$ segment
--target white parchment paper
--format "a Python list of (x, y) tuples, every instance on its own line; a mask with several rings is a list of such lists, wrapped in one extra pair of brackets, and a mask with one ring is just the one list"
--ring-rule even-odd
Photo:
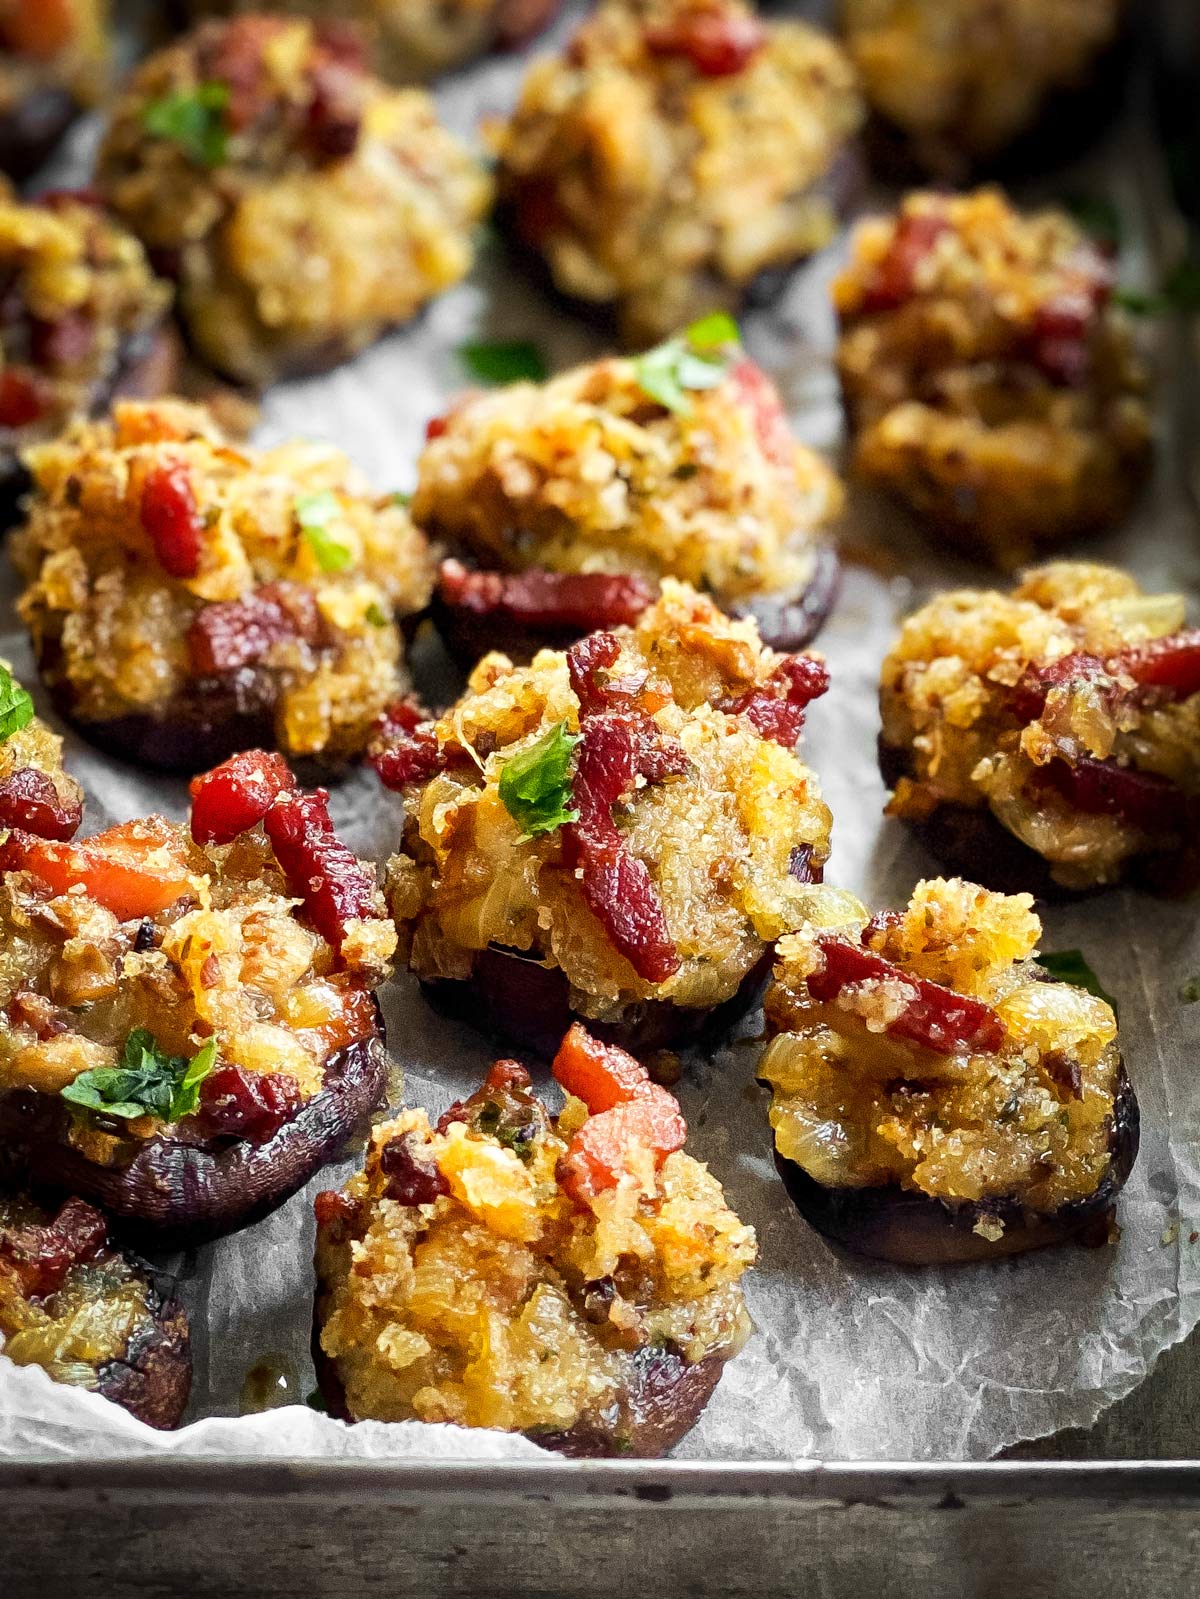
[[(1200, 970), (1194, 909), (1122, 890), (1045, 912), (1045, 949), (1082, 947), (1120, 1004), (1124, 1053), (1142, 1108), (1142, 1153), (1119, 1205), (1120, 1241), (1109, 1249), (1064, 1248), (1001, 1264), (921, 1272), (866, 1262), (833, 1250), (798, 1217), (773, 1171), (766, 1092), (753, 1082), (760, 1015), (711, 1058), (692, 1057), (679, 1092), (691, 1130), (690, 1152), (711, 1164), (741, 1217), (757, 1227), (762, 1259), (745, 1284), (757, 1332), (727, 1371), (704, 1417), (676, 1453), (694, 1459), (982, 1459), (1020, 1439), (1087, 1422), (1144, 1378), (1158, 1355), (1200, 1320), (1200, 1087), (1195, 1070), (1200, 1008), (1179, 1003), (1179, 985)], [(313, 1385), (308, 1353), (311, 1308), (312, 1194), (352, 1170), (353, 1159), (328, 1170), (266, 1222), (175, 1262), (195, 1331), (195, 1384), (189, 1426), (164, 1438), (94, 1396), (54, 1386), (39, 1370), (16, 1370), (0, 1356), (0, 1457), (190, 1455), (545, 1458), (523, 1439), (416, 1424), (343, 1426), (296, 1403), (263, 1414), (239, 1416), (247, 1370), (264, 1362), (285, 1375), (280, 1397), (300, 1400)], [(876, 906), (903, 904), (916, 878), (937, 869), (902, 828), (881, 818), (884, 791), (874, 762), (877, 669), (901, 614), (938, 586), (993, 579), (932, 552), (900, 514), (856, 497), (845, 535), (846, 577), (841, 603), (820, 640), (832, 666), (833, 690), (812, 710), (805, 748), (833, 808), (835, 849), (827, 876)], [(411, 486), (424, 424), (467, 379), (454, 352), (465, 338), (535, 338), (554, 370), (602, 350), (597, 335), (534, 291), (492, 243), (471, 280), (435, 303), (418, 322), (326, 378), (283, 386), (266, 397), (262, 441), (297, 433), (333, 439), (383, 488)], [(1155, 481), (1132, 524), (1094, 548), (1156, 587), (1197, 590), (1197, 523), (1186, 491), (1180, 410), (1186, 395), (1182, 330), (1159, 327), (1153, 340), (1161, 374), (1161, 453)], [(835, 450), (840, 430), (826, 284), (838, 264), (839, 246), (798, 273), (781, 301), (744, 319), (749, 349), (781, 382), (799, 437)], [(491, 1055), (478, 1036), (433, 1014), (405, 975), (383, 993), (392, 1053), (405, 1072), (407, 1097), (435, 1114), (476, 1084)], [(1154, 154), (1132, 121), (1085, 170), (1042, 184), (1049, 199), (1083, 186), (1114, 198), (1129, 230), (1123, 275), (1153, 283), (1163, 243), (1164, 195)], [(69, 734), (68, 761), (88, 791), (88, 829), (155, 808), (184, 815), (184, 784), (146, 777), (98, 757)], [(399, 835), (399, 802), (359, 773), (334, 790), (335, 820), (359, 852), (385, 860)], [(449, 81), (439, 93), (445, 117), (463, 132), (512, 101), (520, 62), (501, 58)], [(0, 649), (31, 688), (36, 683), (26, 643), (14, 621), (12, 574), (0, 577)], [(429, 683), (449, 682), (428, 640), (417, 651)], [(83, 129), (67, 162), (83, 170), (91, 133)]]

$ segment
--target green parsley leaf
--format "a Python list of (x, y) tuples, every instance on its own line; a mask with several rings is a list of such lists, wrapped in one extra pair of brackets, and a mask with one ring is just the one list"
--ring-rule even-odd
[(1103, 195), (1084, 193), (1075, 193), (1065, 198), (1065, 208), (1078, 224), (1096, 243), (1116, 249), (1121, 246), (1123, 230), (1121, 215), (1112, 199)]
[(563, 722), (558, 724), (534, 744), (509, 760), (499, 776), (499, 798), (521, 828), (524, 839), (554, 831), (561, 826), (578, 818), (578, 811), (566, 809), (572, 797), (569, 770), (572, 755), (580, 736), (568, 733)]
[(1102, 986), (1099, 979), (1079, 949), (1058, 952), (1042, 952), (1034, 957), (1035, 963), (1040, 966), (1054, 978), (1081, 988), (1108, 1003), (1116, 1014), (1117, 1002)]
[(4, 741), (29, 724), (34, 715), (34, 707), (32, 699), (7, 668), (0, 664), (0, 742)]
[(402, 508), (406, 508), (411, 504), (413, 496), (412, 493), (403, 491), (393, 491), (389, 496), (391, 503)]
[(635, 379), (645, 394), (676, 415), (689, 415), (691, 410), (690, 392), (712, 389), (721, 383), (728, 371), (731, 356), (739, 341), (738, 327), (733, 318), (724, 313), (712, 313), (691, 324), (684, 332), (647, 351), (634, 361)]
[(294, 500), (294, 509), (305, 539), (311, 548), (321, 570), (326, 573), (337, 573), (345, 570), (354, 563), (353, 549), (337, 538), (327, 525), (341, 514), (337, 497), (329, 489), (314, 493), (300, 496)]
[(367, 621), (376, 627), (386, 627), (389, 623), (390, 617), (377, 602), (372, 601), (368, 606), (365, 614)]
[(226, 161), (228, 133), (224, 116), (230, 97), (228, 84), (210, 80), (190, 89), (177, 90), (147, 104), (141, 112), (142, 127), (151, 135), (172, 141), (197, 165), (214, 169)]
[(164, 1121), (175, 1121), (195, 1111), (201, 1083), (215, 1067), (217, 1051), (216, 1039), (209, 1039), (191, 1059), (165, 1055), (147, 1029), (134, 1029), (127, 1038), (119, 1067), (95, 1068), (82, 1073), (61, 1090), (61, 1097), (75, 1107), (120, 1120), (132, 1120), (150, 1114)]
[(545, 361), (536, 345), (529, 341), (509, 341), (505, 342), (468, 342), (459, 347), (457, 353), (462, 363), (473, 376), (488, 385), (503, 385), (525, 380), (540, 382), (548, 376), (548, 370)]

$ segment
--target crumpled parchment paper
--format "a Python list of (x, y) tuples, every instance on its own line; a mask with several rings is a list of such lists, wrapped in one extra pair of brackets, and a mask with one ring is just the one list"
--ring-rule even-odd
[[(762, 1258), (745, 1283), (756, 1331), (678, 1456), (695, 1459), (982, 1459), (1022, 1439), (1087, 1422), (1145, 1377), (1156, 1357), (1200, 1320), (1199, 1078), (1194, 1068), (1200, 1008), (1181, 1005), (1178, 987), (1200, 969), (1194, 909), (1123, 890), (1045, 912), (1044, 949), (1082, 948), (1120, 1004), (1124, 1054), (1142, 1106), (1142, 1152), (1119, 1205), (1120, 1241), (1106, 1249), (1062, 1248), (1003, 1264), (923, 1272), (870, 1263), (833, 1250), (798, 1217), (773, 1171), (766, 1091), (753, 1081), (760, 1015), (711, 1058), (691, 1058), (679, 1092), (691, 1130), (690, 1152), (711, 1164), (741, 1217), (757, 1228)], [(195, 1383), (188, 1427), (163, 1437), (103, 1401), (0, 1361), (0, 1457), (109, 1457), (148, 1453), (218, 1456), (546, 1457), (524, 1439), (409, 1423), (348, 1428), (308, 1409), (313, 1193), (351, 1171), (354, 1158), (326, 1171), (270, 1219), (195, 1255), (174, 1261), (194, 1325)], [(846, 577), (841, 603), (819, 642), (832, 665), (833, 691), (812, 710), (805, 748), (833, 809), (835, 849), (827, 876), (877, 906), (902, 904), (917, 877), (937, 869), (902, 828), (881, 818), (884, 791), (874, 763), (877, 670), (900, 615), (940, 585), (995, 580), (959, 561), (939, 558), (900, 513), (857, 497), (845, 535)], [(411, 486), (424, 424), (467, 379), (454, 351), (465, 338), (534, 338), (555, 370), (601, 351), (598, 335), (533, 290), (492, 242), (472, 279), (434, 304), (417, 322), (330, 376), (277, 388), (266, 399), (261, 436), (324, 435), (344, 447), (380, 489)], [(836, 449), (840, 431), (827, 288), (841, 248), (799, 271), (781, 301), (744, 319), (749, 350), (780, 380), (800, 438)], [(1092, 548), (1130, 566), (1151, 586), (1196, 589), (1198, 546), (1176, 411), (1186, 387), (1184, 340), (1161, 326), (1152, 340), (1161, 369), (1160, 460), (1155, 482), (1132, 524)], [(435, 1114), (477, 1083), (491, 1052), (471, 1031), (433, 1015), (405, 974), (383, 993), (392, 1053), (405, 1072), (407, 1097)], [(1160, 172), (1151, 145), (1131, 124), (1083, 171), (1042, 184), (1044, 198), (1097, 187), (1117, 201), (1129, 232), (1122, 274), (1152, 284), (1165, 214)], [(69, 735), (68, 762), (87, 789), (89, 830), (155, 808), (184, 815), (184, 784), (146, 777), (103, 759)], [(384, 861), (399, 835), (399, 802), (361, 772), (334, 789), (334, 813), (343, 833), (360, 852)], [(438, 93), (446, 118), (462, 131), (511, 102), (521, 63), (501, 57), (448, 81)], [(239, 1417), (247, 1369), (264, 1362), (281, 1375), (287, 1407)], [(0, 649), (31, 688), (36, 684), (27, 645), (14, 620), (12, 574), (2, 574)], [(65, 164), (84, 171), (91, 131), (82, 129)], [(437, 669), (428, 642), (418, 658)]]

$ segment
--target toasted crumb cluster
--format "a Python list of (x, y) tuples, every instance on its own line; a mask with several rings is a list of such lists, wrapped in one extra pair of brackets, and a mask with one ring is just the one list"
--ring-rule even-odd
[(896, 494), (941, 532), (1008, 567), (1019, 565), (1036, 545), (1096, 530), (1118, 520), (1130, 504), (1149, 462), (1150, 434), (1143, 379), (1124, 316), (1110, 305), (1111, 268), (1069, 217), (1053, 210), (1022, 216), (993, 188), (960, 197), (918, 192), (907, 197), (897, 215), (864, 221), (854, 232), (852, 261), (833, 286), (842, 332), (837, 362), (854, 438), (854, 463), (860, 475)]
[[(679, 965), (662, 981), (640, 977), (585, 898), (588, 840), (572, 855), (564, 826), (526, 836), (500, 796), (504, 768), (559, 728), (572, 737), (584, 721), (565, 654), (545, 649), (524, 669), (493, 653), (477, 665), (464, 696), (430, 731), (442, 756), (440, 771), (409, 790), (403, 848), (389, 863), (387, 885), (405, 959), (422, 979), (468, 979), (476, 956), (493, 944), (529, 953), (566, 974), (573, 1008), (590, 1017), (615, 1018), (639, 999), (657, 998), (685, 1007), (710, 1007), (732, 997), (772, 940), (790, 928), (803, 886), (828, 858), (830, 818), (815, 778), (792, 749), (763, 736), (749, 716), (730, 708), (769, 682), (784, 660), (762, 646), (753, 622), (732, 622), (696, 592), (667, 578), (660, 598), (633, 627), (614, 631), (614, 659), (603, 675), (635, 707), (634, 741), (671, 752), (673, 770), (655, 780), (636, 775), (599, 803), (612, 806), (611, 849), (643, 863)], [(568, 774), (565, 802), (591, 807), (590, 795)]]
[(422, 1110), (410, 1110), (374, 1129), (365, 1167), (334, 1200), (334, 1219), (319, 1229), (317, 1255), (321, 1349), (334, 1364), (353, 1419), (413, 1419), (558, 1435), (580, 1424), (613, 1433), (616, 1445), (635, 1446), (626, 1410), (640, 1353), (664, 1351), (692, 1366), (737, 1354), (751, 1329), (737, 1281), (756, 1256), (754, 1232), (737, 1220), (707, 1167), (678, 1150), (657, 1168), (648, 1155), (630, 1151), (622, 1181), (585, 1202), (569, 1196), (556, 1174), (573, 1136), (589, 1120), (583, 1103), (570, 1097), (560, 1117), (552, 1119), (532, 1094), (482, 1091), (432, 1129)]
[(888, 812), (915, 823), (935, 819), (944, 805), (986, 812), (1050, 864), (1056, 880), (1074, 888), (1115, 881), (1140, 854), (1184, 850), (1194, 833), (1188, 815), (1200, 790), (1200, 657), (1194, 633), (1182, 632), (1186, 612), (1182, 595), (1145, 595), (1132, 577), (1112, 567), (1061, 561), (1027, 572), (1012, 594), (966, 589), (942, 594), (908, 618), (883, 666), (881, 683), (882, 745), (901, 771)]
[(419, 89), (393, 90), (369, 75), (343, 32), (284, 17), (249, 16), (209, 24), (143, 62), (120, 98), (99, 160), (98, 180), (117, 213), (178, 276), (180, 309), (197, 350), (218, 369), (247, 382), (264, 384), (284, 373), (320, 368), (354, 353), (466, 274), (472, 259), (471, 230), (490, 204), (491, 180), (469, 151), (438, 124), (432, 101)]
[(0, 268), (6, 287), (0, 313), (3, 365), (0, 371), (0, 434), (11, 448), (57, 435), (74, 414), (88, 414), (105, 405), (122, 385), (138, 381), (138, 365), (145, 362), (170, 306), (171, 288), (152, 273), (140, 242), (107, 217), (100, 205), (83, 194), (63, 193), (36, 204), (23, 204), (0, 188)]
[(1057, 92), (1085, 87), (1098, 57), (1115, 40), (1123, 9), (1122, 0), (906, 0), (841, 0), (841, 29), (847, 50), (860, 74), (864, 94), (875, 111), (904, 135), (916, 160), (930, 170), (945, 176), (961, 175), (974, 162), (994, 157), (1033, 126), (1047, 103)]
[(735, 307), (757, 274), (801, 259), (828, 243), (836, 228), (837, 160), (860, 123), (861, 107), (849, 62), (834, 41), (802, 22), (763, 23), (739, 0), (648, 0), (604, 5), (582, 27), (562, 57), (538, 60), (527, 75), (515, 116), (498, 134), (501, 197), (511, 205), (519, 234), (544, 258), (559, 290), (585, 301), (615, 307), (622, 334), (632, 344), (650, 343), (716, 306)]
[(815, 539), (840, 512), (843, 496), (837, 477), (817, 454), (792, 440), (772, 382), (746, 357), (738, 357), (715, 386), (687, 395), (686, 410), (669, 410), (640, 385), (638, 360), (607, 359), (577, 368), (542, 384), (520, 383), (497, 393), (468, 394), (440, 423), (423, 451), (411, 514), (427, 530), (464, 546), (485, 565), (513, 571), (539, 565), (555, 572), (637, 573), (654, 582), (671, 575), (728, 604), (764, 590), (802, 587), (813, 572)]
[[(825, 1186), (857, 1188), (895, 1185), (950, 1202), (1016, 1199), (1033, 1211), (1050, 1213), (1095, 1193), (1107, 1170), (1120, 1065), (1112, 1007), (1079, 987), (1053, 981), (1031, 960), (1042, 932), (1029, 895), (1003, 896), (958, 879), (920, 881), (906, 909), (868, 920), (866, 910), (847, 922), (844, 901), (822, 926), (817, 888), (815, 920), (779, 944), (780, 961), (765, 1005), (771, 1039), (758, 1070), (773, 1091), (771, 1118), (778, 1152)], [(914, 1004), (940, 1005), (952, 1022), (954, 996), (969, 996), (992, 1009), (1004, 1029), (998, 1049), (963, 1043), (933, 1051), (902, 1031)], [(831, 936), (883, 958), (888, 974), (848, 984), (832, 998), (816, 999), (810, 991), (830, 959), (820, 940)], [(911, 984), (919, 978), (942, 986), (944, 994), (920, 997)]]
[(203, 712), (205, 696), (225, 687), (240, 709), (259, 712), (281, 750), (339, 760), (363, 750), (378, 712), (407, 685), (396, 617), (419, 611), (430, 597), (433, 567), (426, 543), (394, 499), (373, 497), (347, 459), (331, 447), (300, 441), (259, 452), (232, 448), (202, 411), (177, 403), (118, 403), (110, 421), (75, 426), (61, 439), (28, 454), (35, 487), (27, 524), (13, 540), (13, 555), (27, 583), (19, 605), (47, 681), (63, 711), (86, 726), (132, 715), (170, 719), (186, 705)]
[[(348, 0), (338, 8), (338, 19), (354, 26), (365, 38), (374, 70), (389, 83), (408, 83), (423, 80), (468, 61), (494, 47), (509, 48), (519, 45), (545, 27), (559, 7), (559, 0)], [(261, 12), (263, 0), (188, 0), (189, 9), (194, 16)], [(330, 25), (331, 12), (328, 0), (289, 0), (287, 12)]]
[[(396, 939), (377, 890), (373, 913), (352, 924), (338, 954), (306, 917), (261, 830), (246, 833), (229, 846), (197, 847), (186, 830), (159, 816), (98, 835), (102, 848), (9, 838), (0, 877), (0, 1093), (24, 1088), (55, 1096), (86, 1072), (121, 1065), (131, 1034), (149, 1033), (160, 1055), (188, 1060), (214, 1039), (219, 1064), (253, 1076), (288, 1078), (288, 1093), (300, 1104), (319, 1092), (331, 1054), (376, 1032), (376, 1013), (369, 991), (387, 974)], [(90, 1159), (106, 1165), (129, 1140), (148, 1139), (164, 1131), (163, 1118), (150, 1114), (120, 1120), (82, 1116), (72, 1126), (71, 1141)], [(138, 898), (156, 908), (131, 914)]]

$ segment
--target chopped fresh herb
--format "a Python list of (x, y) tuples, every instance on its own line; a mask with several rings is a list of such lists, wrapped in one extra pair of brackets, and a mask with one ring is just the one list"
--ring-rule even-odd
[(1191, 1004), (1200, 1001), (1200, 976), (1193, 976), (1184, 982), (1179, 988), (1179, 999), (1186, 1004)]
[(712, 389), (724, 380), (739, 339), (737, 323), (725, 313), (712, 313), (690, 325), (684, 332), (645, 352), (634, 361), (636, 381), (644, 393), (675, 414), (688, 415), (691, 410), (690, 392)]
[(335, 495), (329, 489), (297, 497), (294, 502), (294, 509), (305, 539), (311, 548), (319, 566), (324, 573), (342, 572), (354, 563), (353, 550), (330, 531), (329, 523), (340, 516), (340, 507)]
[(170, 1123), (194, 1112), (198, 1103), (200, 1086), (216, 1065), (217, 1047), (215, 1038), (208, 1039), (192, 1059), (165, 1055), (147, 1029), (136, 1029), (128, 1035), (119, 1067), (86, 1070), (61, 1090), (61, 1097), (72, 1105), (113, 1119), (132, 1120), (149, 1114)]
[(1098, 244), (1116, 249), (1121, 245), (1123, 232), (1121, 215), (1115, 203), (1107, 196), (1083, 193), (1077, 193), (1067, 197), (1064, 203), (1067, 210), (1084, 231)]
[(377, 602), (372, 601), (368, 606), (365, 614), (368, 622), (377, 627), (386, 627), (389, 622), (389, 616)]
[(1079, 949), (1058, 952), (1043, 952), (1034, 957), (1036, 963), (1057, 980), (1079, 987), (1108, 1003), (1116, 1013), (1118, 1003), (1102, 986), (1099, 979)]
[(577, 811), (567, 809), (572, 796), (569, 769), (573, 752), (580, 736), (568, 733), (565, 722), (558, 724), (534, 744), (509, 760), (501, 771), (498, 795), (526, 838), (553, 831), (578, 817)]
[(393, 491), (389, 497), (391, 503), (402, 508), (407, 508), (411, 503), (413, 497), (411, 493), (403, 491)]
[(177, 90), (147, 104), (141, 114), (142, 127), (151, 135), (173, 141), (195, 164), (208, 168), (218, 167), (226, 161), (228, 132), (225, 117), (230, 95), (228, 84), (210, 80), (190, 89)]
[(470, 373), (482, 382), (491, 385), (503, 385), (523, 380), (542, 381), (549, 375), (546, 364), (536, 345), (529, 341), (509, 341), (505, 342), (469, 342), (460, 346), (457, 352), (460, 360)]
[(28, 725), (34, 715), (34, 707), (32, 699), (7, 668), (0, 664), (0, 743)]

